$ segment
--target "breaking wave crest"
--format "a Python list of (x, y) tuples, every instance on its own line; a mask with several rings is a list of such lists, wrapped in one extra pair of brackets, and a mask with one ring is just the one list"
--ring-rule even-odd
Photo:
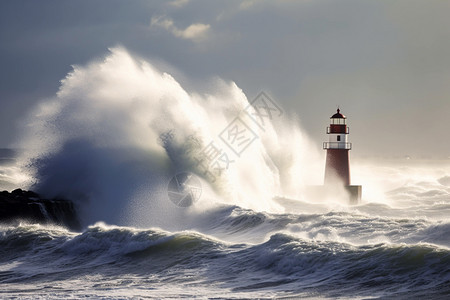
[[(417, 293), (425, 286), (436, 295), (444, 295), (449, 292), (450, 270), (450, 251), (446, 248), (441, 248), (428, 244), (409, 245), (405, 244), (379, 244), (356, 246), (349, 244), (298, 238), (288, 234), (275, 233), (266, 241), (255, 244), (234, 244), (224, 243), (210, 236), (190, 231), (172, 233), (155, 229), (138, 229), (97, 224), (88, 228), (82, 233), (71, 233), (60, 228), (40, 227), (33, 225), (23, 225), (17, 228), (2, 228), (2, 235), (0, 239), (2, 268), (0, 272), (0, 282), (30, 284), (42, 278), (58, 280), (73, 280), (93, 273), (107, 275), (111, 278), (131, 278), (145, 274), (149, 278), (166, 274), (162, 284), (213, 284), (235, 292), (249, 292), (269, 288), (274, 291), (313, 295), (317, 293), (331, 297), (342, 295), (364, 296), (403, 295), (404, 291)], [(375, 289), (378, 294), (371, 294)]]
[[(176, 298), (186, 297), (251, 298), (299, 297), (306, 298), (364, 298), (373, 297), (412, 298), (444, 298), (450, 294), (449, 185), (448, 162), (431, 165), (404, 165), (400, 162), (356, 164), (353, 174), (364, 187), (364, 202), (355, 206), (319, 199), (306, 199), (302, 193), (303, 185), (321, 183), (323, 161), (299, 127), (285, 116), (260, 128), (243, 111), (250, 106), (247, 97), (233, 82), (210, 80), (207, 92), (186, 91), (175, 79), (144, 60), (134, 57), (122, 48), (114, 48), (105, 59), (74, 68), (65, 78), (57, 95), (42, 102), (33, 115), (18, 148), (25, 149), (18, 158), (20, 176), (14, 173), (17, 166), (6, 165), (0, 179), (25, 187), (24, 182), (47, 198), (60, 197), (72, 199), (80, 213), (84, 227), (83, 232), (72, 232), (63, 228), (21, 223), (17, 226), (0, 225), (0, 280), (3, 296), (28, 298), (37, 295), (59, 298), (143, 297)], [(226, 150), (218, 135), (237, 117), (247, 123), (258, 138), (214, 181), (198, 165), (196, 154), (211, 142)], [(168, 181), (178, 172), (190, 172), (201, 178), (202, 196), (196, 204), (187, 208), (175, 206), (167, 197)], [(18, 183), (26, 175), (26, 181)]]
[[(317, 156), (308, 139), (293, 122), (279, 119), (276, 129), (270, 121), (262, 130), (243, 110), (252, 109), (246, 96), (234, 83), (216, 79), (209, 82), (211, 93), (203, 94), (188, 92), (170, 75), (160, 71), (148, 62), (131, 56), (124, 48), (113, 48), (108, 56), (102, 61), (95, 61), (84, 67), (78, 66), (62, 80), (60, 89), (56, 96), (43, 102), (34, 113), (19, 147), (25, 150), (19, 160), (29, 176), (28, 185), (48, 197), (60, 196), (73, 200), (82, 212), (85, 224), (101, 221), (115, 224), (145, 226), (155, 225), (168, 226), (184, 216), (174, 212), (175, 208), (167, 200), (166, 189), (170, 178), (179, 172), (190, 172), (202, 177), (204, 189), (201, 206), (207, 206), (217, 202), (232, 204), (260, 211), (280, 211), (280, 206), (272, 200), (273, 196), (283, 194), (295, 196), (301, 184), (310, 181), (312, 172), (308, 173), (308, 168), (312, 168)], [(224, 152), (227, 146), (217, 137), (236, 117), (240, 118), (256, 136), (255, 141), (239, 156), (229, 155), (233, 163), (218, 178), (211, 179), (198, 164), (195, 156), (210, 143), (216, 143)]]

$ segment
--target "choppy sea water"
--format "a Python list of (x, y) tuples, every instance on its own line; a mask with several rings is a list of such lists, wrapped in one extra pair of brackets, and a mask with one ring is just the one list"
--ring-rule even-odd
[[(397, 180), (403, 175), (403, 185), (385, 192), (385, 202), (365, 202), (356, 206), (348, 206), (336, 203), (320, 203), (280, 198), (275, 200), (286, 209), (284, 213), (257, 212), (234, 205), (218, 205), (204, 210), (188, 222), (183, 230), (165, 230), (156, 227), (144, 228), (108, 225), (99, 223), (88, 226), (81, 232), (71, 232), (61, 227), (22, 223), (18, 226), (0, 226), (0, 298), (7, 298), (134, 298), (254, 298), (282, 298), (286, 297), (363, 299), (380, 298), (404, 299), (409, 298), (444, 299), (450, 295), (450, 225), (448, 218), (450, 211), (450, 177), (444, 176), (434, 179), (424, 176), (424, 167), (404, 166), (410, 171), (406, 174), (398, 173)], [(422, 181), (414, 181), (411, 171), (421, 169)]]
[[(282, 108), (279, 102), (276, 118), (255, 124), (247, 95), (234, 83), (217, 80), (207, 84), (206, 92), (185, 89), (175, 78), (120, 48), (113, 48), (105, 58), (83, 66), (77, 66), (62, 80), (59, 92), (33, 109), (24, 133), (18, 140), (19, 155), (0, 150), (0, 189), (11, 190), (18, 187), (35, 191), (47, 198), (62, 197), (73, 201), (84, 229), (80, 232), (71, 232), (63, 228), (20, 222), (18, 226), (0, 225), (0, 298), (103, 298), (107, 299), (146, 298), (178, 299), (183, 298), (240, 299), (244, 298), (443, 299), (450, 297), (450, 160), (351, 160), (352, 183), (364, 186), (362, 203), (349, 207), (340, 191), (324, 197), (311, 196), (304, 192), (307, 185), (317, 185), (323, 182), (324, 155)], [(180, 172), (198, 175), (201, 188), (198, 201), (177, 202), (176, 194), (167, 194), (174, 175)], [(212, 144), (229, 158), (224, 173), (211, 179), (196, 156)], [(237, 127), (236, 119), (249, 130), (242, 148), (229, 150), (231, 129)], [(357, 140), (352, 151), (358, 153)]]

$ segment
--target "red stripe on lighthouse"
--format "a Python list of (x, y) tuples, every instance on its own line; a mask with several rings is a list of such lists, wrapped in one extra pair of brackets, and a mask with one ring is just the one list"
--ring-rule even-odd
[(327, 185), (337, 184), (344, 185), (350, 185), (350, 178), (349, 155), (349, 150), (345, 149), (327, 149), (326, 157), (325, 178), (324, 184)]

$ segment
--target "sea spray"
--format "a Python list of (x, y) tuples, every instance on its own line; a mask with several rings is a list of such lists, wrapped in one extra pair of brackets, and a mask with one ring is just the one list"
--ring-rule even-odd
[[(424, 162), (402, 161), (353, 161), (353, 179), (366, 187), (366, 201), (356, 206), (344, 205), (335, 200), (305, 198), (301, 191), (304, 184), (321, 184), (324, 162), (297, 125), (289, 121), (286, 113), (263, 130), (251, 126), (258, 137), (219, 179), (211, 182), (195, 162), (195, 154), (211, 142), (220, 143), (219, 134), (237, 117), (250, 122), (245, 111), (249, 104), (243, 92), (233, 83), (219, 81), (211, 82), (213, 93), (201, 94), (185, 90), (170, 76), (131, 56), (124, 49), (113, 49), (104, 61), (96, 61), (85, 67), (77, 67), (64, 79), (57, 97), (42, 102), (31, 119), (20, 148), (25, 150), (19, 159), (23, 172), (28, 173), (30, 185), (47, 195), (57, 195), (72, 199), (82, 213), (85, 229), (81, 232), (72, 232), (62, 227), (21, 222), (14, 226), (0, 224), (0, 280), (2, 297), (7, 298), (185, 298), (346, 298), (447, 299), (450, 294), (449, 212), (450, 186), (449, 161)], [(189, 172), (201, 178), (202, 198), (190, 208), (178, 207), (167, 199), (167, 183), (179, 171)], [(3, 170), (6, 180), (21, 178), (9, 166)], [(272, 199), (273, 194), (291, 196), (296, 199), (275, 198), (286, 211), (282, 213)]]
[[(116, 224), (184, 228), (192, 217), (192, 212), (216, 202), (234, 204), (259, 211), (280, 211), (281, 207), (271, 199), (278, 194), (298, 196), (299, 188), (322, 171), (310, 172), (317, 164), (319, 156), (299, 127), (285, 115), (275, 128), (270, 121), (263, 130), (244, 112), (249, 105), (248, 99), (235, 83), (215, 80), (216, 93), (203, 95), (193, 92), (188, 93), (172, 76), (158, 70), (148, 62), (131, 56), (124, 48), (112, 48), (104, 60), (92, 62), (86, 66), (76, 66), (61, 82), (61, 86), (56, 96), (41, 103), (32, 116), (20, 145), (25, 151), (19, 159), (24, 171), (29, 174), (29, 186), (48, 197), (65, 197), (74, 201), (82, 212), (84, 225), (99, 221)], [(233, 164), (213, 181), (207, 177), (196, 161), (196, 155), (211, 142), (217, 143), (224, 152), (226, 147), (218, 136), (236, 118), (240, 118), (256, 136), (255, 140), (241, 155), (233, 157)], [(171, 177), (180, 171), (193, 173), (201, 178), (206, 191), (197, 207), (184, 210), (174, 206), (167, 198), (167, 185)], [(194, 149), (190, 148), (188, 140), (194, 137), (199, 143)], [(161, 142), (161, 138), (170, 133), (169, 138)]]

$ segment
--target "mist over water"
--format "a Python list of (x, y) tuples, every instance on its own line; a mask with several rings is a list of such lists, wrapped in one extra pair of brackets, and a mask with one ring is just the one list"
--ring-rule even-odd
[[(298, 197), (302, 186), (314, 180), (320, 182), (320, 172), (314, 171), (321, 163), (316, 149), (295, 123), (285, 115), (275, 119), (276, 127), (267, 119), (264, 128), (258, 127), (244, 111), (250, 104), (246, 96), (236, 84), (217, 79), (207, 83), (214, 92), (209, 94), (199, 94), (194, 91), (187, 92), (172, 76), (157, 69), (148, 62), (132, 57), (124, 48), (112, 48), (104, 59), (95, 61), (86, 66), (78, 66), (62, 80), (60, 90), (54, 98), (43, 101), (31, 118), (25, 136), (20, 145), (25, 151), (19, 160), (29, 175), (29, 186), (48, 197), (62, 196), (78, 203), (87, 224), (98, 221), (124, 225), (164, 226), (165, 221), (174, 222), (187, 212), (180, 211), (168, 201), (166, 192), (169, 179), (179, 172), (192, 172), (203, 179), (203, 195), (198, 206), (207, 207), (217, 203), (233, 204), (259, 211), (283, 212), (283, 208), (271, 199), (276, 195)], [(243, 151), (241, 156), (234, 155), (220, 139), (219, 134), (237, 117), (244, 121), (256, 136), (256, 140)], [(228, 152), (231, 162), (230, 167), (214, 180), (208, 177), (198, 164), (195, 156), (211, 142)]]
[[(193, 90), (187, 91), (170, 75), (159, 70), (149, 62), (133, 56), (123, 48), (115, 47), (104, 58), (95, 60), (85, 66), (73, 66), (73, 70), (62, 80), (60, 89), (55, 97), (42, 101), (31, 116), (18, 145), (23, 151), (18, 159), (21, 176), (15, 179), (19, 186), (32, 188), (48, 197), (62, 197), (71, 199), (77, 204), (86, 225), (100, 221), (112, 224), (147, 227), (152, 226), (182, 229), (187, 227), (190, 219), (196, 219), (206, 210), (224, 204), (273, 213), (318, 211), (349, 210), (343, 191), (333, 191), (330, 198), (312, 197), (304, 192), (304, 186), (323, 184), (324, 154), (304, 133), (291, 114), (268, 117), (263, 128), (257, 125), (245, 112), (251, 101), (235, 83), (214, 78), (198, 89), (210, 92), (201, 94)], [(425, 200), (416, 201), (413, 193), (437, 197), (448, 195), (449, 162), (379, 161), (363, 160), (355, 161), (351, 161), (352, 184), (363, 184), (363, 204), (407, 208), (423, 205)], [(176, 207), (168, 200), (167, 189), (169, 180), (178, 172), (191, 172), (201, 178), (203, 191), (199, 203), (187, 209)], [(249, 126), (257, 138), (238, 156), (218, 137), (237, 116)], [(198, 154), (212, 142), (233, 161), (221, 176), (209, 177), (198, 162)], [(273, 197), (296, 199), (301, 205), (287, 207)], [(12, 166), (5, 174), (14, 174)]]
[[(414, 297), (439, 298), (450, 296), (450, 161), (350, 159), (352, 183), (364, 186), (362, 203), (349, 207), (341, 190), (332, 190), (328, 197), (315, 197), (305, 192), (307, 185), (322, 185), (325, 153), (310, 141), (293, 117), (286, 112), (273, 118), (261, 128), (245, 112), (251, 101), (235, 83), (217, 79), (206, 82), (208, 93), (185, 89), (176, 79), (147, 62), (131, 55), (124, 48), (113, 48), (103, 60), (96, 60), (85, 66), (78, 66), (62, 80), (60, 89), (55, 97), (43, 101), (30, 118), (18, 145), (21, 150), (16, 163), (1, 164), (0, 183), (5, 189), (13, 186), (32, 189), (47, 197), (62, 197), (74, 201), (84, 226), (83, 232), (72, 232), (60, 227), (21, 223), (17, 226), (0, 225), (0, 283), (5, 297), (31, 297), (37, 295), (59, 298), (103, 297), (129, 298), (134, 297), (183, 298), (207, 297), (226, 298), (269, 298), (286, 296), (309, 298), (345, 298), (392, 297), (402, 299)], [(167, 193), (169, 180), (181, 172), (189, 172), (201, 178), (201, 198), (190, 207), (179, 207), (170, 201)], [(239, 155), (233, 156), (219, 136), (237, 117), (247, 124), (257, 138)], [(233, 162), (221, 175), (211, 179), (197, 162), (197, 155), (212, 142), (230, 155)]]

